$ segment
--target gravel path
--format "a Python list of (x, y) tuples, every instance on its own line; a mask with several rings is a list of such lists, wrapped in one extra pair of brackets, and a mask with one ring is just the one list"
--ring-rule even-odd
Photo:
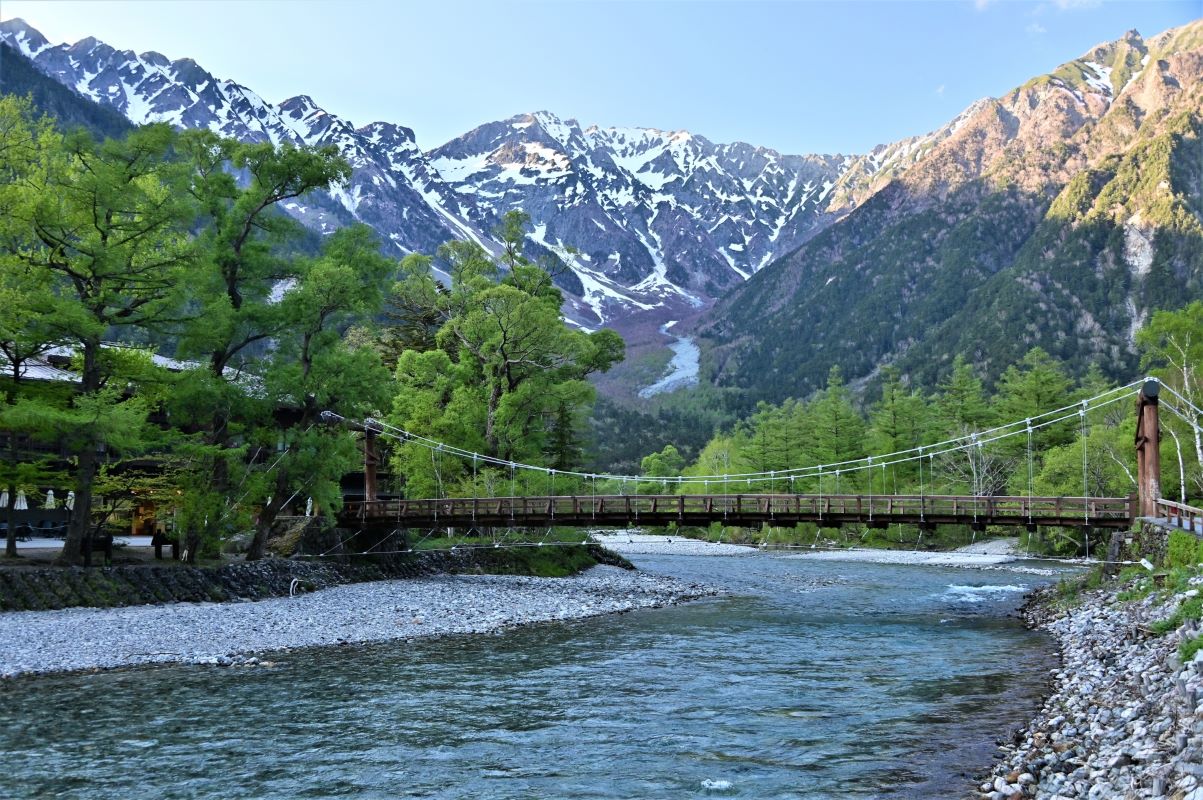
[(106, 609), (81, 608), (0, 613), (0, 676), (123, 667), (163, 662), (232, 663), (268, 651), (312, 646), (374, 642), (458, 633), (476, 633), (541, 622), (579, 619), (640, 608), (657, 607), (715, 594), (713, 589), (664, 577), (610, 567), (597, 567), (573, 578), (537, 578), (517, 576), (447, 576), (343, 585), (296, 597), (236, 603), (186, 603)]
[(1161, 637), (1147, 633), (1150, 623), (1168, 617), (1180, 604), (1203, 590), (1203, 578), (1194, 578), (1195, 587), (1181, 594), (1135, 602), (1118, 601), (1115, 587), (1090, 592), (1081, 604), (1067, 611), (1054, 611), (1045, 603), (1032, 604), (1026, 612), (1028, 623), (1048, 630), (1061, 645), (1064, 666), (1054, 673), (1053, 693), (1034, 720), (1003, 747), (1004, 757), (980, 788), (982, 798), (1001, 800), (1030, 797), (1063, 800), (1070, 798), (1172, 798), (1176, 800), (1203, 800), (1203, 650), (1185, 665), (1178, 661), (1177, 648), (1183, 638), (1197, 633), (1196, 624), (1189, 623)]

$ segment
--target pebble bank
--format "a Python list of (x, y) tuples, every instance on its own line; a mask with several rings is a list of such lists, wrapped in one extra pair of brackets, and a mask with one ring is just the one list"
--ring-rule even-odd
[(1203, 578), (1193, 578), (1191, 589), (1164, 597), (1152, 596), (1140, 601), (1119, 601), (1115, 587), (1086, 592), (1080, 604), (1059, 611), (1049, 601), (1053, 588), (1042, 589), (1024, 612), (1030, 625), (1048, 630), (1062, 649), (1062, 666), (1053, 675), (1052, 693), (1036, 718), (1001, 748), (1005, 756), (979, 788), (981, 797), (996, 800), (1027, 798), (1171, 798), (1175, 800), (1203, 800), (1203, 650), (1183, 665), (1178, 656), (1179, 642), (1198, 633), (1191, 621), (1164, 636), (1151, 633), (1150, 626), (1171, 616), (1177, 608), (1203, 590)]
[(256, 663), (265, 653), (303, 647), (372, 643), (440, 635), (489, 632), (534, 623), (571, 620), (666, 605), (715, 594), (714, 589), (665, 577), (605, 565), (570, 578), (540, 578), (504, 575), (449, 575), (342, 585), (294, 597), (269, 598), (254, 602), (192, 603), (100, 609), (81, 608), (0, 613), (0, 676), (8, 678), (28, 674), (102, 669), (170, 662), (217, 664)]

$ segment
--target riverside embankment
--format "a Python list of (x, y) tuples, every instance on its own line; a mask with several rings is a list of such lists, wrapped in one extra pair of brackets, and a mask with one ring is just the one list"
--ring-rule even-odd
[(1051, 633), (1062, 651), (1062, 666), (1053, 672), (1052, 692), (1035, 718), (1002, 747), (1004, 756), (980, 787), (981, 796), (993, 800), (1020, 798), (1173, 798), (1177, 800), (1203, 800), (1203, 650), (1182, 659), (1179, 646), (1198, 634), (1197, 626), (1183, 610), (1199, 600), (1203, 577), (1189, 578), (1177, 591), (1151, 588), (1151, 579), (1113, 584), (1067, 597), (1054, 586), (1036, 591), (1024, 611), (1028, 625)]
[(271, 558), (252, 562), (238, 560), (219, 565), (191, 566), (174, 562), (148, 562), (122, 553), (111, 567), (65, 568), (46, 566), (55, 554), (50, 550), (40, 557), (5, 560), (0, 568), (0, 612), (61, 609), (71, 607), (109, 607), (180, 602), (217, 602), (287, 596), (350, 583), (447, 574), (508, 574), (553, 577), (572, 575), (599, 564), (632, 568), (625, 559), (596, 545), (557, 545), (544, 547), (499, 548), (475, 546), (422, 550), (409, 554), (355, 560)]

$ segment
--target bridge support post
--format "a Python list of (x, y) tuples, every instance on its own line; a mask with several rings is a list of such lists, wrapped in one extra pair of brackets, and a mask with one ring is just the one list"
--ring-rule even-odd
[(377, 448), (377, 438), (379, 430), (370, 423), (364, 426), (363, 450), (364, 454), (364, 501), (373, 501), (377, 500), (377, 469), (379, 462), (379, 456)]
[(1156, 502), (1160, 497), (1160, 439), (1159, 416), (1159, 383), (1155, 380), (1149, 380), (1142, 386), (1137, 403), (1137, 424), (1135, 438), (1135, 446), (1137, 455), (1138, 515), (1145, 517), (1156, 517)]

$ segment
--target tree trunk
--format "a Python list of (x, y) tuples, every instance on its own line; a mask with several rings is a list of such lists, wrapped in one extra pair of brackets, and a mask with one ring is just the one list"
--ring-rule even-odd
[(1180, 493), (1179, 502), (1185, 504), (1186, 502), (1186, 484), (1184, 464), (1182, 453), (1181, 444), (1178, 434), (1171, 428), (1167, 426), (1166, 430), (1170, 433), (1175, 443), (1177, 459), (1179, 468), (1180, 484)]
[[(85, 539), (91, 536), (91, 517), (93, 497), (93, 483), (99, 462), (98, 448), (102, 443), (93, 435), (85, 437), (82, 445), (79, 449), (76, 473), (76, 489), (75, 508), (71, 516), (64, 547), (55, 562), (64, 565), (78, 565), (83, 559), (83, 546)], [(101, 385), (101, 374), (99, 365), (100, 339), (82, 342), (83, 364), (80, 389), (83, 395), (97, 391)]]
[[(183, 561), (188, 564), (196, 564), (196, 554), (199, 549), (201, 541), (201, 531), (194, 526), (189, 529), (184, 538), (183, 545)], [(207, 527), (208, 521), (203, 524)]]
[[(14, 507), (15, 506), (17, 486), (14, 479), (8, 485), (8, 502), (5, 509), (6, 517), (6, 556), (12, 558), (18, 557), (16, 538)], [(18, 462), (19, 454), (15, 430), (8, 430), (8, 443), (7, 464), (10, 474), (15, 474)], [(21, 379), (20, 370), (21, 362), (15, 358), (10, 358), (13, 372), (12, 381), (15, 388)], [(16, 404), (16, 389), (10, 393), (8, 400), (9, 404)]]
[[(6, 556), (12, 558), (18, 557), (16, 538), (14, 507), (15, 503), (16, 484), (11, 482), (8, 486), (8, 502), (5, 509), (7, 526), (6, 531)], [(14, 439), (10, 431), (10, 437)]]
[(487, 455), (496, 456), (498, 452), (498, 440), (496, 428), (496, 415), (502, 396), (501, 384), (495, 381), (488, 402), (485, 437), (487, 450)]
[(288, 499), (286, 495), (288, 483), (287, 474), (281, 469), (277, 474), (273, 495), (270, 501), (262, 510), (256, 523), (254, 535), (247, 552), (246, 560), (251, 561), (262, 559), (265, 554), (265, 548), (267, 539), (279, 513)]
[(1197, 460), (1201, 474), (1200, 480), (1203, 481), (1203, 438), (1201, 438), (1200, 428), (1198, 424), (1199, 420), (1197, 418), (1192, 426)]
[(98, 459), (95, 446), (91, 444), (79, 453), (76, 474), (76, 486), (75, 509), (71, 516), (64, 547), (55, 562), (61, 565), (79, 565), (83, 559), (83, 546), (85, 539), (91, 535), (91, 525), (92, 490)]

